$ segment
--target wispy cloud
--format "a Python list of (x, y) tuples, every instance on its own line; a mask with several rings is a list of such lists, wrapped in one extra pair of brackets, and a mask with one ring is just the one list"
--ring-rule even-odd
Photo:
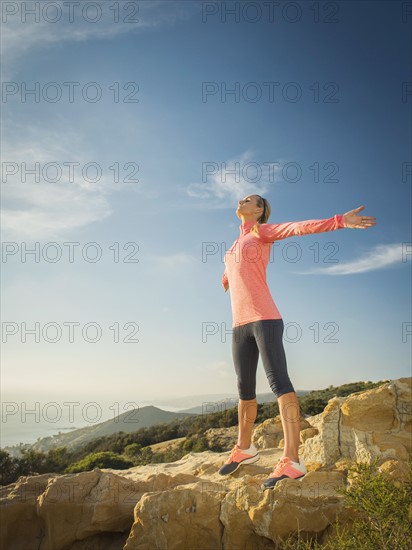
[(113, 213), (106, 198), (98, 193), (88, 193), (78, 188), (59, 189), (53, 184), (43, 184), (39, 187), (28, 186), (24, 190), (22, 186), (12, 188), (8, 194), (8, 202), (19, 202), (17, 209), (7, 205), (2, 211), (2, 230), (4, 239), (29, 238), (58, 238), (69, 231), (103, 219), (108, 217)]
[(252, 153), (249, 149), (237, 158), (230, 159), (224, 162), (204, 162), (202, 167), (203, 173), (203, 182), (189, 184), (186, 189), (187, 194), (193, 198), (202, 199), (203, 205), (205, 205), (204, 199), (209, 200), (210, 206), (214, 201), (219, 203), (215, 206), (226, 207), (233, 204), (234, 201), (249, 194), (263, 194), (267, 193), (269, 189), (277, 180), (280, 167), (274, 163), (269, 163), (265, 162), (261, 163), (256, 162)]
[(66, 41), (109, 40), (127, 33), (136, 32), (173, 24), (190, 16), (193, 10), (191, 2), (160, 0), (142, 0), (132, 3), (113, 3), (105, 1), (95, 2), (96, 7), (83, 11), (84, 6), (61, 0), (52, 2), (53, 6), (44, 11), (42, 2), (35, 1), (19, 2), (10, 2), (6, 12), (3, 8), (2, 41), (2, 62), (3, 80), (8, 80), (16, 73), (18, 60), (28, 52), (32, 53), (33, 49)]
[[(89, 149), (83, 137), (78, 133), (67, 129), (63, 132), (50, 131), (33, 126), (27, 125), (22, 129), (13, 128), (13, 135), (3, 144), (2, 157), (2, 223), (3, 239), (33, 238), (58, 238), (72, 230), (109, 217), (113, 213), (109, 202), (111, 194), (127, 188), (145, 194), (144, 188), (133, 184), (115, 183), (113, 172), (109, 167), (107, 161), (101, 160), (96, 152)], [(85, 176), (84, 167), (91, 163), (89, 159), (95, 159), (96, 170), (91, 166), (90, 172)], [(36, 175), (30, 173), (33, 169), (37, 171), (39, 181), (36, 183)], [(25, 166), (28, 172), (24, 180)], [(60, 173), (59, 180), (52, 181)], [(70, 167), (70, 163), (77, 163)]]
[(293, 272), (296, 274), (313, 274), (336, 275), (348, 275), (368, 272), (393, 266), (399, 266), (406, 265), (406, 261), (410, 261), (412, 252), (411, 243), (395, 243), (393, 244), (383, 244), (377, 245), (372, 249), (368, 251), (360, 258), (331, 266), (322, 268), (317, 268), (307, 271)]
[(186, 266), (191, 265), (197, 262), (198, 264), (198, 260), (195, 257), (182, 252), (171, 255), (152, 257), (151, 259), (154, 266), (166, 269), (178, 268), (182, 266)]

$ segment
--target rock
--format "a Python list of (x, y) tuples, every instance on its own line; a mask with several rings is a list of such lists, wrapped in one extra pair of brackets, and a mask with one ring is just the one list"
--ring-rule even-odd
[(254, 477), (246, 474), (242, 479), (243, 483), (228, 494), (221, 504), (220, 520), (224, 526), (223, 539), (223, 548), (227, 548), (233, 550), (254, 549), (258, 550), (275, 549), (273, 542), (259, 535), (256, 531), (253, 522), (248, 513), (246, 499), (248, 498), (251, 503), (256, 504), (262, 497), (262, 493), (261, 482)]
[[(252, 439), (257, 449), (264, 449), (277, 447), (281, 447), (281, 442), (283, 438), (283, 429), (280, 415), (278, 415), (274, 418), (271, 418), (264, 421), (255, 427)], [(301, 416), (300, 423), (300, 429), (303, 430), (311, 427), (308, 421)]]
[(396, 393), (389, 388), (389, 384), (349, 396), (345, 400), (342, 405), (341, 410), (342, 415), (341, 422), (342, 427), (353, 428), (359, 431), (371, 431), (375, 430), (384, 431), (398, 430), (400, 426), (398, 416), (396, 413)]
[(380, 465), (379, 470), (381, 472), (388, 476), (388, 478), (396, 482), (405, 483), (411, 483), (410, 472), (407, 463), (403, 462), (399, 460), (395, 460), (391, 459), (386, 461)]
[(302, 444), (305, 443), (306, 440), (311, 438), (318, 434), (319, 432), (320, 431), (316, 428), (310, 427), (312, 428), (306, 428), (300, 431), (300, 440)]
[(377, 388), (345, 397), (336, 397), (330, 400), (322, 413), (306, 419), (319, 433), (305, 440), (303, 457), (306, 467), (310, 470), (332, 467), (335, 463), (344, 458), (359, 462), (369, 463), (377, 457), (405, 460), (412, 454), (411, 418), (412, 414), (412, 396), (411, 379), (401, 379), (388, 382)]
[(77, 540), (67, 548), (70, 550), (121, 550), (123, 549), (128, 537), (128, 533), (101, 533), (82, 540)]
[[(338, 472), (313, 472), (301, 480), (284, 480), (272, 491), (263, 491), (261, 484), (268, 474), (254, 476), (244, 475), (239, 484), (228, 491), (220, 484), (212, 482), (196, 483), (162, 492), (154, 492), (144, 495), (135, 508), (135, 522), (124, 550), (149, 550), (157, 548), (166, 548), (170, 550), (177, 550), (189, 548), (229, 548), (234, 550), (248, 548), (276, 548), (268, 543), (268, 539), (275, 543), (280, 538), (285, 537), (296, 531), (299, 523), (300, 528), (315, 534), (324, 530), (339, 512), (343, 514), (342, 497), (336, 494), (335, 488), (344, 485), (344, 475)], [(318, 513), (322, 505), (322, 514)]]
[(132, 484), (121, 477), (110, 472), (102, 472), (99, 468), (92, 471), (75, 474), (66, 474), (53, 479), (39, 498), (37, 507), (39, 517), (43, 519), (46, 528), (45, 535), (42, 541), (41, 550), (60, 550), (75, 542), (102, 532), (110, 533), (123, 532), (129, 530), (131, 525), (130, 518), (136, 503), (145, 491), (136, 484)]
[(255, 427), (253, 435), (253, 441), (257, 449), (265, 449), (269, 448), (278, 447), (280, 439), (284, 438), (283, 437), (283, 431), (280, 414), (274, 418), (270, 418), (264, 421), (260, 424)]
[[(36, 550), (66, 550), (67, 546), (81, 548), (80, 541), (95, 540), (91, 548), (97, 548), (101, 545), (104, 550), (121, 541), (123, 546), (133, 522), (133, 511), (136, 504), (145, 493), (158, 490), (162, 491), (178, 485), (183, 485), (198, 479), (193, 475), (182, 473), (167, 475), (163, 473), (146, 475), (145, 479), (133, 481), (109, 470), (95, 470), (76, 474), (56, 475), (48, 474), (19, 479), (2, 499), (1, 516), (1, 524), (6, 527), (1, 530), (1, 547), (13, 550), (30, 549), (30, 540)], [(28, 520), (22, 524), (22, 517)]]
[(134, 514), (134, 523), (127, 541), (124, 550), (148, 550), (159, 549), (176, 550), (202, 548), (212, 548), (218, 550), (222, 548), (221, 544), (223, 529), (219, 519), (221, 497), (218, 490), (210, 490), (210, 483), (200, 481), (189, 485), (165, 491), (146, 493), (137, 504)]
[(1, 494), (0, 523), (1, 527), (0, 534), (0, 548), (10, 550), (37, 550), (44, 535), (44, 531), (45, 527), (44, 522), (38, 515), (36, 509), (37, 498), (45, 491), (49, 481), (55, 478), (55, 474), (41, 474), (43, 475), (26, 476), (22, 476), (13, 484), (1, 488)]
[[(318, 435), (307, 439), (304, 446), (303, 459), (307, 469), (311, 471), (317, 470), (325, 466), (331, 466), (341, 458), (339, 439), (339, 429), (340, 409), (345, 398), (339, 397), (335, 397), (329, 401), (323, 412), (314, 419), (313, 423), (318, 431)], [(311, 417), (306, 420), (311, 424)]]
[(212, 444), (214, 443), (220, 445), (222, 449), (231, 450), (237, 441), (238, 435), (238, 426), (233, 426), (229, 428), (210, 428), (205, 432), (205, 436), (209, 443)]
[[(238, 549), (247, 548), (250, 543), (260, 537), (261, 542), (268, 539), (275, 544), (299, 529), (313, 534), (321, 533), (338, 514), (344, 515), (343, 498), (336, 493), (336, 488), (344, 484), (344, 476), (338, 472), (313, 472), (308, 474), (301, 480), (294, 480), (286, 479), (279, 482), (273, 490), (263, 491), (249, 481), (245, 486), (243, 493), (240, 497), (233, 492), (229, 493), (222, 503), (221, 519), (225, 527), (224, 538), (224, 547)], [(323, 511), (319, 513), (320, 506)]]

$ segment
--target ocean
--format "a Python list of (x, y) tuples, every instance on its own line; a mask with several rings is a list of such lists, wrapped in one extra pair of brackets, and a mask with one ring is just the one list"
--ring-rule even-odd
[[(103, 406), (97, 404), (93, 406), (89, 403), (81, 404), (78, 408), (61, 407), (60, 411), (56, 406), (35, 406), (25, 409), (23, 403), (9, 402), (3, 402), (0, 420), (0, 448), (22, 444), (33, 444), (39, 439), (56, 435), (60, 432), (65, 433), (81, 428), (98, 424), (114, 418), (132, 408), (123, 410), (112, 405)], [(178, 412), (181, 408), (156, 404), (156, 407), (166, 411)], [(140, 401), (138, 407), (148, 406), (152, 403)]]

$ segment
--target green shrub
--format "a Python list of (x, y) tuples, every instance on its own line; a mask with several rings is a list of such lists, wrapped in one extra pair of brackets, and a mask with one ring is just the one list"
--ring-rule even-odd
[(141, 449), (141, 445), (137, 443), (127, 445), (124, 449), (124, 453), (127, 457), (131, 458), (135, 457), (140, 454)]
[(7, 452), (0, 449), (0, 485), (7, 485), (14, 482), (18, 478), (19, 472), (19, 460), (10, 456)]
[(353, 483), (344, 493), (346, 505), (356, 511), (361, 519), (354, 521), (349, 534), (345, 529), (341, 531), (337, 530), (337, 545), (331, 546), (331, 550), (340, 549), (389, 550), (404, 550), (412, 547), (412, 534), (409, 517), (412, 506), (412, 461), (408, 462), (409, 472), (409, 482), (394, 481), (378, 469), (377, 459), (370, 465), (359, 463), (349, 469), (350, 473), (355, 476)]
[(99, 452), (97, 453), (89, 454), (81, 460), (73, 464), (65, 469), (65, 473), (74, 473), (93, 470), (95, 468), (127, 469), (133, 466), (133, 463), (112, 452)]

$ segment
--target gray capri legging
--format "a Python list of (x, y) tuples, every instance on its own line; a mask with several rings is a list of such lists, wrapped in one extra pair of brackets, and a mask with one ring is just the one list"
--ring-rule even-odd
[(237, 378), (239, 397), (243, 400), (250, 400), (256, 398), (256, 376), (258, 361), (260, 352), (262, 361), (271, 390), (278, 397), (286, 393), (295, 391), (288, 375), (286, 357), (282, 339), (284, 328), (283, 318), (257, 321), (234, 327), (232, 335), (232, 352)]

